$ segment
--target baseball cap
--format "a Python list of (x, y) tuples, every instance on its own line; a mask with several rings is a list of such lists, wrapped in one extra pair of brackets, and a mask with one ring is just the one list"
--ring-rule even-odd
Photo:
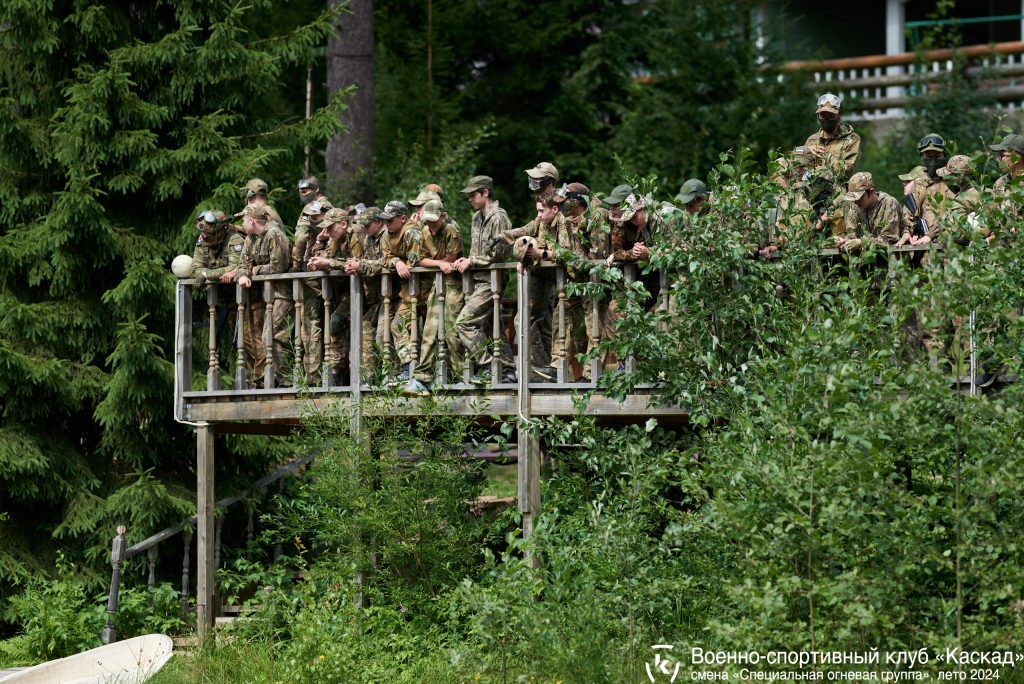
[(898, 178), (903, 181), (924, 181), (928, 176), (927, 169), (923, 166), (916, 166), (908, 173), (899, 175)]
[(534, 168), (525, 170), (525, 173), (532, 178), (537, 179), (550, 178), (557, 182), (559, 179), (559, 175), (558, 171), (554, 165), (548, 162), (539, 162)]
[(339, 207), (329, 209), (324, 215), (322, 223), (325, 225), (330, 225), (334, 223), (346, 221), (350, 220), (350, 214), (344, 209)]
[(439, 220), (444, 210), (441, 200), (437, 199), (432, 199), (424, 204), (420, 219), (424, 222), (431, 222)]
[(269, 220), (271, 216), (266, 206), (254, 205), (248, 205), (241, 212), (242, 216), (247, 216), (254, 219), (264, 221)]
[(698, 179), (693, 178), (686, 181), (681, 188), (679, 193), (676, 199), (683, 204), (687, 204), (693, 200), (696, 196), (708, 195), (710, 191), (704, 182)]
[(329, 202), (318, 200), (314, 200), (304, 206), (301, 213), (307, 216), (312, 216), (322, 214), (334, 207)]
[(322, 189), (322, 184), (318, 178), (314, 176), (308, 176), (298, 181), (297, 188), (298, 190), (302, 190), (312, 188), (318, 190)]
[(633, 188), (627, 184), (621, 184), (623, 185), (616, 186), (607, 196), (604, 201), (607, 205), (617, 205), (622, 203), (628, 197), (634, 193)]
[(377, 218), (384, 221), (388, 221), (400, 215), (408, 215), (408, 209), (405, 204), (398, 200), (394, 200), (388, 202), (382, 211), (378, 214)]
[(969, 155), (955, 155), (950, 158), (945, 166), (937, 171), (938, 176), (942, 177), (957, 176), (970, 176), (975, 172)]
[(995, 151), (1000, 151), (1011, 150), (1019, 153), (1024, 154), (1024, 136), (1017, 134), (1009, 134), (1003, 138), (1000, 142), (989, 146), (989, 149)]
[(590, 188), (582, 183), (574, 182), (562, 185), (555, 193), (554, 198), (556, 202), (562, 203), (571, 200), (585, 201), (590, 194)]
[(842, 100), (836, 95), (832, 93), (825, 93), (818, 98), (816, 105), (816, 113), (829, 112), (839, 114), (842, 108)]
[(847, 187), (847, 192), (844, 196), (844, 201), (853, 202), (859, 200), (868, 189), (873, 186), (873, 178), (871, 172), (860, 172), (855, 174), (851, 177)]
[(472, 177), (468, 182), (466, 187), (461, 190), (462, 193), (469, 194), (484, 189), (493, 189), (493, 180), (491, 177), (482, 175)]
[(408, 204), (415, 207), (422, 206), (431, 200), (439, 200), (440, 198), (436, 192), (422, 188), (415, 199), (409, 201)]
[(266, 182), (258, 178), (251, 178), (241, 189), (246, 198), (259, 194), (266, 195), (268, 194), (268, 186)]

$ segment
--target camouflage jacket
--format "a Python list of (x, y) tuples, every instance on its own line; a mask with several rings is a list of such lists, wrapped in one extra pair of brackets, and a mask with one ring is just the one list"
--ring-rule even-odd
[(911, 194), (914, 200), (916, 212), (905, 211), (904, 220), (904, 230), (912, 232), (918, 218), (923, 218), (928, 226), (928, 234), (933, 238), (941, 232), (943, 225), (941, 218), (949, 205), (947, 201), (955, 195), (941, 179), (928, 178), (924, 181), (915, 181)]
[(527, 236), (536, 238), (538, 250), (549, 249), (549, 260), (564, 264), (565, 258), (557, 252), (556, 246), (575, 254), (582, 254), (582, 249), (573, 224), (568, 221), (565, 216), (560, 213), (547, 225), (543, 224), (536, 218), (524, 226), (519, 228), (505, 231), (502, 237), (510, 244), (520, 237)]
[(227, 229), (221, 241), (216, 244), (207, 244), (202, 237), (197, 240), (193, 257), (191, 277), (196, 278), (201, 278), (205, 272), (206, 281), (215, 281), (228, 272), (237, 268), (240, 263), (245, 241), (245, 237), (232, 229)]
[(856, 238), (872, 239), (877, 244), (893, 245), (900, 239), (903, 222), (903, 209), (901, 204), (894, 198), (886, 193), (878, 191), (878, 200), (874, 207), (867, 210), (861, 209), (852, 202), (848, 202), (845, 218), (845, 232), (843, 236), (849, 239)]
[(484, 210), (475, 212), (472, 219), (470, 252), (468, 258), (473, 266), (482, 267), (497, 262), (502, 262), (507, 258), (509, 245), (502, 238), (502, 233), (511, 228), (511, 223), (506, 213), (499, 205), (498, 201), (494, 201)]
[(851, 174), (858, 161), (861, 147), (861, 138), (848, 123), (841, 123), (834, 137), (820, 130), (809, 136), (803, 146), (810, 148), (820, 146), (825, 149), (824, 157), (815, 156), (815, 169), (824, 170), (829, 173), (837, 185), (844, 184)]
[(360, 259), (363, 254), (363, 244), (365, 236), (358, 230), (350, 227), (344, 236), (338, 240), (330, 239), (326, 241), (313, 240), (313, 248), (310, 256), (327, 258), (330, 262), (329, 270), (342, 270), (349, 259)]
[(382, 227), (377, 234), (372, 236), (363, 232), (362, 249), (362, 254), (359, 258), (359, 274), (366, 276), (378, 275), (384, 266), (384, 254), (382, 245), (388, 232)]
[[(310, 216), (300, 213), (295, 225), (295, 241), (292, 248), (291, 261), (291, 271), (296, 272), (304, 270), (307, 262), (313, 255), (316, 246), (314, 242), (319, 231), (310, 231)], [(318, 194), (312, 201), (331, 202), (322, 194)]]
[(418, 259), (428, 259), (453, 262), (463, 254), (464, 248), (461, 232), (456, 222), (449, 218), (435, 235), (427, 226), (421, 230), (419, 244), (417, 248)]
[(637, 243), (642, 243), (650, 249), (653, 243), (652, 237), (660, 232), (664, 232), (665, 226), (664, 220), (660, 212), (654, 207), (647, 207), (646, 212), (647, 221), (643, 228), (639, 228), (630, 221), (612, 225), (610, 238), (611, 248), (615, 261), (630, 262), (637, 261), (630, 250)]
[(592, 205), (583, 215), (576, 217), (567, 217), (566, 220), (573, 231), (579, 243), (580, 252), (585, 258), (597, 260), (606, 258), (610, 252), (610, 226), (606, 209)]
[[(245, 276), (250, 278), (256, 275), (267, 275), (287, 272), (289, 267), (290, 245), (279, 224), (272, 220), (267, 222), (263, 235), (249, 235), (246, 240), (237, 277)], [(291, 289), (288, 282), (274, 284), (274, 291), (278, 297), (291, 298)]]

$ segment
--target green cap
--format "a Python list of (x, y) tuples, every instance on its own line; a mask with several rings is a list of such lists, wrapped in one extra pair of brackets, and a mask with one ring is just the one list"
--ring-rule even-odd
[(348, 212), (344, 209), (339, 207), (329, 209), (325, 214), (322, 221), (323, 225), (329, 225), (341, 222), (348, 221), (350, 217)]
[(627, 184), (621, 184), (623, 185), (616, 186), (607, 196), (604, 200), (604, 203), (612, 206), (621, 204), (628, 197), (634, 193), (633, 188)]
[(485, 189), (493, 189), (493, 179), (488, 176), (481, 175), (472, 177), (468, 182), (466, 187), (460, 191), (464, 194), (470, 194), (470, 193)]
[(266, 182), (258, 178), (251, 179), (243, 186), (242, 191), (243, 195), (247, 198), (256, 195), (268, 195), (268, 186)]
[(373, 221), (378, 220), (377, 217), (381, 211), (380, 207), (372, 206), (365, 209), (357, 215), (356, 222), (360, 225), (365, 225)]
[(923, 166), (916, 166), (908, 173), (899, 175), (898, 178), (903, 181), (924, 181), (928, 176), (927, 169)]
[(1024, 136), (1017, 134), (1009, 134), (1003, 138), (1000, 142), (989, 146), (989, 149), (995, 151), (1000, 151), (1011, 150), (1019, 153), (1024, 154)]
[(692, 201), (695, 197), (699, 196), (708, 195), (710, 191), (704, 182), (698, 179), (693, 178), (686, 181), (683, 185), (676, 199), (684, 205)]

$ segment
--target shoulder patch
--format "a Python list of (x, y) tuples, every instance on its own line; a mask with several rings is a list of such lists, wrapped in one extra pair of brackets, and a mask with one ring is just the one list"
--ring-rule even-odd
[(241, 252), (243, 247), (241, 244), (236, 244), (232, 246), (235, 252)]

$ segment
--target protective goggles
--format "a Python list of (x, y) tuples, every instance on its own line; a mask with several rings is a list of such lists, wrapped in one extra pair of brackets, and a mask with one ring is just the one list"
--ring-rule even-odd
[(585, 203), (586, 197), (581, 193), (569, 190), (567, 184), (563, 184), (560, 188), (555, 191), (556, 197), (567, 200), (572, 200)]
[(918, 151), (923, 151), (926, 147), (935, 146), (945, 149), (946, 144), (944, 140), (941, 136), (932, 134), (921, 139), (918, 144)]
[(839, 97), (831, 93), (826, 93), (818, 98), (816, 105), (817, 109), (826, 106), (831, 106), (838, 110), (842, 108), (842, 102)]
[(200, 212), (197, 217), (197, 220), (201, 219), (202, 220), (209, 224), (214, 224), (218, 223), (218, 216), (214, 212), (209, 210), (205, 210)]

